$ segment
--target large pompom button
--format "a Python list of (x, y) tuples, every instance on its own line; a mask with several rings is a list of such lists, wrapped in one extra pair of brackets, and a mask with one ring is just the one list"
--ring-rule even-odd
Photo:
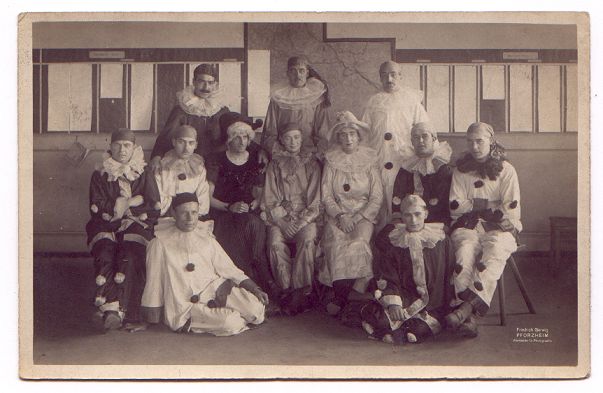
[(464, 267), (460, 264), (456, 264), (454, 268), (455, 273), (460, 274), (462, 272), (463, 268)]
[(178, 175), (178, 179), (182, 181), (186, 180), (187, 177), (186, 176), (184, 173), (182, 173)]
[(114, 279), (115, 283), (120, 284), (124, 282), (125, 280), (125, 274), (120, 272), (119, 272), (115, 274)]
[(390, 162), (388, 162), (384, 164), (384, 166), (387, 170), (391, 170), (393, 168), (393, 164)]
[(350, 185), (348, 184), (344, 184), (343, 186), (343, 190), (346, 192), (348, 192), (350, 189)]
[(384, 139), (387, 141), (391, 140), (393, 136), (392, 135), (390, 132), (386, 132), (384, 135)]
[(106, 303), (106, 298), (102, 296), (97, 296), (95, 299), (95, 306), (99, 307)]
[(518, 206), (518, 202), (517, 200), (513, 200), (510, 204), (509, 207), (510, 209), (514, 209)]
[(96, 213), (94, 214), (98, 213), (99, 209), (98, 209), (97, 205), (93, 204), (90, 206), (90, 210), (94, 213)]
[(97, 286), (101, 286), (105, 284), (106, 282), (106, 278), (102, 275), (98, 275), (96, 278), (96, 284)]
[(190, 297), (190, 302), (193, 303), (198, 303), (199, 301), (199, 295), (194, 295)]
[(189, 272), (193, 272), (195, 269), (195, 265), (192, 263), (188, 263), (186, 266), (186, 270)]
[(480, 188), (484, 186), (484, 182), (482, 180), (478, 180), (474, 182), (474, 187), (476, 188)]
[(476, 290), (481, 291), (484, 289), (482, 283), (478, 281), (476, 281), (475, 283), (474, 281), (474, 286)]
[(399, 206), (401, 204), (401, 200), (398, 196), (394, 196), (396, 197), (393, 197), (392, 201), (393, 205)]
[(433, 198), (429, 200), (429, 205), (434, 206), (436, 206), (437, 205), (439, 201), (438, 198)]
[(454, 200), (450, 203), (450, 208), (453, 210), (455, 210), (459, 208), (459, 205), (458, 201)]

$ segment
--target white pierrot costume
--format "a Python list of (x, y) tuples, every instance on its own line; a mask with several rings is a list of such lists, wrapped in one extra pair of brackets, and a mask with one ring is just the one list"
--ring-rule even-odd
[(457, 167), (453, 173), (450, 195), (451, 216), (453, 220), (452, 228), (465, 215), (478, 209), (477, 204), (481, 204), (480, 209), (490, 209), (494, 212), (499, 211), (499, 219), (512, 224), (514, 230), (493, 229), (485, 219), (480, 216), (474, 228), (460, 227), (454, 230), (451, 236), (455, 249), (457, 267), (454, 281), (456, 293), (464, 300), (472, 300), (476, 294), (483, 303), (476, 311), (481, 315), (487, 311), (498, 281), (504, 269), (507, 259), (517, 248), (517, 240), (513, 234), (522, 231), (520, 194), (518, 176), (513, 166), (507, 161), (502, 161), (502, 170), (494, 180), (480, 177), (476, 171), (461, 172)]
[(391, 202), (394, 182), (400, 166), (400, 160), (404, 149), (411, 146), (410, 134), (413, 125), (422, 122), (428, 122), (429, 118), (422, 104), (423, 96), (422, 91), (405, 87), (401, 87), (397, 92), (379, 92), (371, 97), (366, 106), (362, 121), (368, 124), (371, 130), (369, 135), (368, 146), (377, 151), (378, 155), (385, 197), (384, 204), (380, 213), (378, 226), (383, 226), (391, 219)]
[[(219, 336), (225, 336), (237, 334), (248, 329), (247, 324), (259, 324), (263, 322), (265, 307), (253, 294), (237, 286), (249, 278), (237, 268), (213, 236), (213, 221), (199, 222), (195, 230), (188, 232), (182, 231), (176, 227), (174, 218), (165, 218), (160, 220), (155, 232), (156, 238), (151, 241), (147, 249), (147, 281), (142, 299), (142, 306), (147, 309), (147, 315), (159, 316), (159, 310), (163, 307), (164, 323), (175, 331), (180, 330), (190, 318), (190, 331), (198, 333), (209, 333)], [(213, 299), (219, 286), (229, 279), (236, 285), (228, 296), (225, 307), (210, 308), (207, 303)]]

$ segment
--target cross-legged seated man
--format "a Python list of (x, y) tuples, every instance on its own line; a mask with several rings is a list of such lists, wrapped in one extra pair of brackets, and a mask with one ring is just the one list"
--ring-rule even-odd
[(477, 336), (477, 328), (476, 317), (485, 315), (489, 308), (491, 300), (508, 258), (517, 248), (517, 234), (522, 228), (520, 217), (520, 193), (518, 179), (515, 169), (506, 159), (503, 147), (495, 141), (493, 128), (485, 123), (474, 123), (469, 126), (467, 133), (468, 153), (457, 161), (457, 167), (454, 171), (450, 193), (450, 202), (451, 216), (453, 220), (451, 237), (456, 251), (456, 261), (454, 283), (460, 306), (445, 318), (449, 328), (459, 331), (463, 336), (473, 337)]
[(212, 235), (213, 221), (198, 221), (199, 204), (195, 193), (183, 193), (173, 197), (172, 206), (174, 219), (170, 218), (162, 219), (156, 228), (156, 238), (149, 243), (147, 254), (147, 281), (142, 300), (142, 304), (146, 319), (152, 323), (159, 323), (163, 310), (163, 322), (176, 332), (210, 333), (217, 336), (226, 336), (238, 334), (248, 329), (248, 324), (259, 325), (264, 321), (265, 306), (268, 302), (268, 296), (235, 265)]

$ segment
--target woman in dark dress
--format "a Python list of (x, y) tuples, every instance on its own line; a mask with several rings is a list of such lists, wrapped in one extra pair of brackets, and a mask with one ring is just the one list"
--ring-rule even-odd
[(258, 162), (258, 151), (249, 151), (248, 148), (254, 136), (251, 120), (236, 112), (229, 112), (220, 117), (220, 127), (227, 150), (209, 156), (207, 162), (208, 180), (213, 191), (210, 203), (210, 219), (214, 220), (214, 233), (218, 241), (236, 265), (248, 276), (258, 283), (264, 290), (269, 291), (274, 285), (270, 273), (266, 251), (266, 227), (259, 215), (260, 198), (264, 180), (264, 165)]

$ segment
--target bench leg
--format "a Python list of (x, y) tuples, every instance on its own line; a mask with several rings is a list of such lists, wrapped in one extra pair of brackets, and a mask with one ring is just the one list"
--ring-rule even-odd
[(500, 277), (498, 281), (498, 287), (499, 303), (500, 321), (500, 325), (502, 326), (506, 326), (505, 294), (504, 275), (504, 270), (503, 273)]
[(513, 256), (508, 259), (508, 263), (512, 270), (517, 283), (521, 293), (528, 309), (531, 314), (537, 314), (530, 299), (526, 289), (522, 278)]

